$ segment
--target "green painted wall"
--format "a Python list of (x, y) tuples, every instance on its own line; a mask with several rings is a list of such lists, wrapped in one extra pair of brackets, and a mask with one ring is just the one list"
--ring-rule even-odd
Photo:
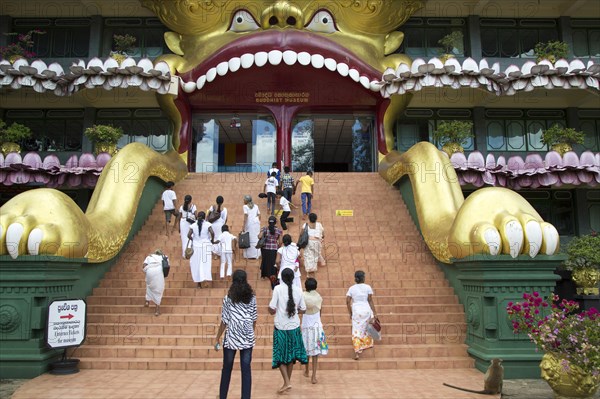
[[(48, 304), (58, 299), (86, 298), (97, 287), (101, 279), (127, 248), (127, 244), (119, 255), (109, 261), (98, 264), (89, 264), (86, 259), (71, 259), (47, 256), (21, 256), (15, 260), (7, 256), (0, 256), (0, 378), (32, 378), (47, 371), (51, 362), (56, 361), (63, 351), (46, 348), (45, 334)], [(165, 187), (161, 180), (151, 177), (146, 183), (127, 243), (131, 240), (144, 224)]]
[[(551, 294), (559, 277), (552, 272), (566, 259), (563, 255), (548, 256), (540, 255), (533, 259), (523, 255), (514, 259), (508, 255), (491, 256), (479, 255), (453, 261), (452, 265), (438, 262), (464, 308), (467, 326), (467, 336), (465, 343), (469, 346), (468, 352), (475, 360), (476, 368), (485, 372), (492, 358), (502, 358), (505, 371), (505, 378), (540, 378), (539, 363), (543, 354), (535, 352), (535, 347), (526, 336), (513, 334), (511, 325), (506, 314), (506, 306), (508, 302), (521, 300), (523, 293), (537, 291), (545, 297)], [(420, 231), (412, 188), (409, 178), (402, 178), (398, 185), (399, 190), (414, 222)]]

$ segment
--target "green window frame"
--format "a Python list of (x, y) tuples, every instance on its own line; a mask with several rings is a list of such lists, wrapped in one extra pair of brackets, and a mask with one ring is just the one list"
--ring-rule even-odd
[[(22, 34), (34, 29), (38, 29), (47, 33), (33, 36), (34, 44), (33, 51), (36, 55), (35, 58), (70, 58), (89, 57), (90, 35), (91, 22), (90, 18), (18, 18), (13, 20), (13, 31)], [(12, 41), (16, 40), (15, 36)]]
[(542, 152), (548, 151), (548, 147), (542, 143), (541, 139), (543, 131), (556, 124), (566, 127), (566, 115), (564, 110), (541, 110), (535, 109), (531, 110), (511, 109), (485, 109), (486, 139), (486, 149), (491, 152), (502, 151), (518, 151), (523, 152), (527, 151)]
[(404, 39), (402, 45), (399, 50), (399, 53), (403, 53), (413, 58), (420, 57), (424, 57), (428, 58), (441, 56), (445, 53), (445, 49), (437, 42), (441, 39), (454, 31), (459, 31), (463, 33), (463, 44), (451, 51), (457, 57), (465, 57), (465, 47), (464, 42), (467, 36), (465, 19), (461, 18), (411, 18), (400, 28), (404, 35)]
[(558, 27), (558, 22), (554, 19), (510, 19), (480, 18), (480, 32), (482, 52), (483, 57), (518, 58), (535, 58), (534, 52), (534, 48), (537, 43), (550, 41), (559, 40)]
[(81, 151), (82, 145), (84, 113), (83, 109), (14, 109), (5, 111), (5, 122), (10, 125), (14, 122), (22, 124), (28, 127), (32, 130), (32, 138), (25, 140), (21, 143), (25, 151)]
[(573, 49), (573, 56), (580, 58), (600, 57), (600, 19), (572, 19), (571, 22)]
[(587, 150), (596, 152), (600, 151), (600, 110), (592, 109), (582, 109), (578, 111), (579, 125), (578, 130), (584, 132), (585, 138), (583, 145), (577, 145), (573, 147), (577, 151), (585, 151)]
[(153, 59), (163, 54), (171, 53), (164, 40), (164, 33), (168, 31), (158, 18), (105, 18), (102, 45), (102, 52), (103, 56), (109, 56), (113, 48), (113, 34), (123, 35), (128, 34), (137, 37), (136, 45), (128, 55), (135, 58), (148, 58)]
[(136, 109), (121, 108), (117, 109), (98, 109), (96, 112), (95, 124), (109, 124), (114, 126), (123, 128), (125, 135), (117, 142), (117, 147), (121, 148), (130, 143), (135, 142), (140, 142), (157, 151), (165, 151), (169, 149), (170, 131), (170, 122), (159, 108), (140, 108)]

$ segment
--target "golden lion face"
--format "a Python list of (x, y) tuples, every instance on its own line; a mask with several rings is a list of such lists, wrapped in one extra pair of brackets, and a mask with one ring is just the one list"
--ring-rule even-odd
[[(141, 0), (144, 6), (154, 11), (173, 32), (166, 34), (166, 41), (172, 51), (185, 59), (178, 68), (180, 72), (187, 72), (228, 46), (238, 45), (240, 56), (248, 49), (243, 47), (261, 46), (264, 52), (277, 47), (283, 52), (282, 46), (301, 51), (303, 45), (319, 40), (339, 46), (339, 52), (353, 54), (380, 72), (384, 69), (386, 55), (396, 51), (403, 39), (403, 33), (394, 31), (422, 6), (421, 1), (403, 0), (312, 0), (280, 1), (198, 0)], [(254, 37), (270, 32), (260, 40)], [(304, 35), (295, 37), (299, 32)]]

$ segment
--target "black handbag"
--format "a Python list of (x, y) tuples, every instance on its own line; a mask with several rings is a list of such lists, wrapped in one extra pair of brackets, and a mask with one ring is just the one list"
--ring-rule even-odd
[(264, 247), (266, 243), (267, 237), (267, 233), (265, 232), (263, 232), (263, 234), (261, 238), (260, 238), (255, 246), (255, 248), (260, 249)]
[(239, 234), (238, 239), (238, 248), (243, 249), (251, 248), (250, 247), (250, 237), (249, 232), (243, 232)]
[(305, 227), (300, 235), (300, 236), (297, 243), (297, 247), (300, 249), (301, 249), (305, 248), (308, 244), (309, 239), (308, 232), (308, 224), (305, 224)]
[(164, 277), (168, 277), (168, 276), (170, 269), (170, 265), (168, 259), (168, 257), (164, 255), (162, 255), (162, 265), (163, 273)]

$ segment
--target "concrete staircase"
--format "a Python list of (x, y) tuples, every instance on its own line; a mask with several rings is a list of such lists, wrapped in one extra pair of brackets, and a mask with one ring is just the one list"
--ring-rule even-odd
[[(322, 319), (329, 340), (330, 352), (318, 362), (321, 369), (431, 369), (468, 368), (474, 366), (464, 344), (466, 327), (463, 308), (431, 256), (413, 223), (397, 190), (389, 186), (375, 173), (317, 173), (313, 207), (325, 229), (326, 266), (317, 271), (318, 290), (324, 299)], [(213, 287), (198, 289), (191, 279), (189, 261), (182, 259), (179, 234), (165, 237), (162, 204), (160, 200), (149, 219), (111, 270), (87, 299), (88, 307), (87, 338), (84, 345), (74, 350), (72, 356), (81, 359), (81, 368), (106, 369), (146, 369), (219, 370), (222, 364), (222, 354), (212, 349), (220, 316), (220, 309), (228, 284), (218, 279), (218, 261), (213, 260)], [(228, 224), (235, 235), (240, 231), (243, 219), (242, 196), (250, 193), (263, 214), (262, 219), (266, 224), (266, 201), (256, 196), (262, 190), (265, 178), (263, 174), (239, 174), (192, 174), (175, 186), (180, 205), (185, 194), (192, 194), (194, 203), (201, 209), (207, 209), (218, 195), (222, 195), (229, 212)], [(351, 326), (345, 303), (345, 294), (353, 282), (354, 271), (359, 269), (366, 271), (367, 281), (374, 289), (374, 299), (383, 328), (383, 339), (357, 361), (352, 361)], [(271, 369), (273, 317), (268, 315), (267, 307), (272, 292), (268, 281), (260, 279), (259, 262), (238, 256), (233, 267), (245, 269), (256, 292), (259, 308), (257, 343), (253, 353), (253, 369)], [(167, 279), (160, 317), (155, 317), (153, 307), (144, 308), (145, 281), (142, 266), (143, 258), (157, 248), (163, 249), (171, 258), (171, 273)], [(295, 218), (288, 231), (296, 242), (301, 224), (301, 210), (294, 210), (291, 216)], [(354, 216), (336, 216), (336, 210), (353, 210)], [(292, 201), (300, 207), (299, 192)]]

